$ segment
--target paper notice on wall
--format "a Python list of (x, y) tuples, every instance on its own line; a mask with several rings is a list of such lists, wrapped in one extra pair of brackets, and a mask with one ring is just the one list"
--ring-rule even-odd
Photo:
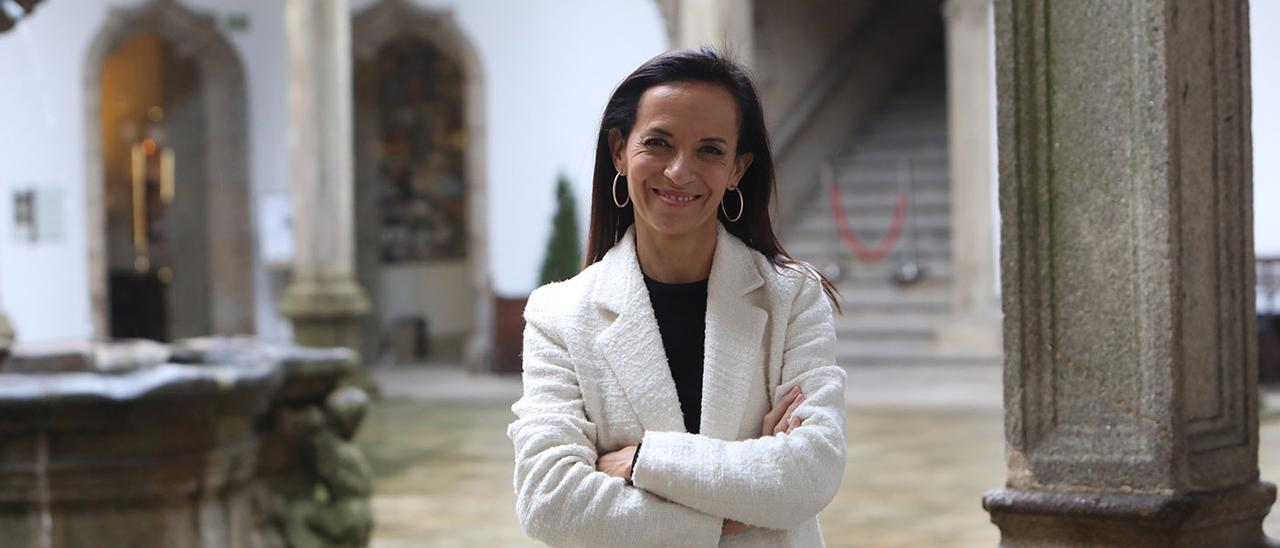
[(258, 205), (258, 239), (262, 261), (270, 268), (287, 268), (291, 262), (293, 255), (292, 208), (289, 191), (271, 191), (259, 194)]
[(65, 220), (62, 188), (53, 186), (18, 188), (13, 193), (13, 234), (16, 241), (29, 243), (48, 242), (60, 242), (65, 231)]

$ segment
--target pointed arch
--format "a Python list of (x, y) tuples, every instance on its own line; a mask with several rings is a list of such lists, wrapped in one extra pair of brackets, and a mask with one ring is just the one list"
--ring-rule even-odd
[(464, 153), (467, 223), (467, 242), (471, 289), (475, 295), (473, 312), (474, 326), (465, 343), (463, 358), (469, 370), (484, 370), (491, 367), (494, 297), (488, 269), (488, 208), (485, 157), (484, 77), (479, 55), (449, 10), (430, 10), (422, 8), (407, 0), (381, 0), (355, 16), (352, 27), (353, 61), (358, 62), (375, 59), (381, 49), (395, 38), (411, 37), (427, 42), (457, 62), (463, 73), (464, 127), (468, 138)]
[(174, 0), (149, 0), (136, 7), (114, 7), (88, 48), (84, 68), (86, 203), (89, 251), (90, 289), (93, 329), (96, 336), (109, 335), (108, 275), (104, 186), (103, 144), (99, 127), (101, 119), (100, 90), (104, 60), (138, 32), (150, 31), (164, 41), (177, 57), (197, 64), (205, 96), (204, 127), (207, 219), (205, 231), (209, 253), (210, 325), (215, 333), (253, 333), (253, 271), (254, 243), (251, 225), (248, 171), (248, 147), (247, 92), (242, 64), (228, 40), (219, 31), (216, 17), (189, 10)]

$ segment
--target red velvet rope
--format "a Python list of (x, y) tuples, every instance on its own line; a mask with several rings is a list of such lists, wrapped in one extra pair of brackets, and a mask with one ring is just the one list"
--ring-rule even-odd
[(905, 191), (899, 191), (890, 227), (884, 238), (874, 247), (868, 248), (861, 240), (849, 225), (847, 219), (838, 182), (832, 180), (830, 184), (830, 199), (832, 206), (832, 213), (836, 221), (842, 241), (853, 253), (863, 260), (869, 262), (875, 262), (883, 258), (894, 245), (901, 233), (907, 208), (907, 195)]

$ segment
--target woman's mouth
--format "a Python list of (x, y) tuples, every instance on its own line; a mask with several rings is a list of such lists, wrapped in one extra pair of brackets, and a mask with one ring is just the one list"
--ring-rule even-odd
[(659, 197), (661, 201), (669, 205), (678, 207), (690, 205), (700, 199), (702, 195), (697, 195), (678, 193), (673, 193), (656, 189), (651, 190)]

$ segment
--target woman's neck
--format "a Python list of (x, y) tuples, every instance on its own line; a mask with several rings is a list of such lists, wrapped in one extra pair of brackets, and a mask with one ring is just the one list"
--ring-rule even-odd
[(637, 257), (643, 274), (656, 281), (666, 283), (692, 283), (709, 278), (717, 239), (717, 221), (707, 224), (706, 229), (700, 229), (693, 233), (678, 235), (663, 234), (648, 228), (641, 223), (636, 223), (636, 243)]

